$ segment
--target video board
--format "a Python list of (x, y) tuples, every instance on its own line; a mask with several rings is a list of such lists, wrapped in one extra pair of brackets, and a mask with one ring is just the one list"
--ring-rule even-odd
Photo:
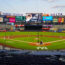
[(0, 17), (0, 22), (3, 22), (3, 17)]
[(3, 22), (4, 23), (5, 21), (5, 23), (9, 22), (18, 23), (24, 23), (24, 24), (28, 23), (35, 24), (39, 23), (44, 24), (65, 24), (65, 16), (51, 16), (47, 15), (45, 16), (44, 14), (44, 16), (40, 13), (29, 13), (25, 16), (9, 16), (11, 15), (7, 16), (8, 15), (4, 16), (6, 15), (0, 15), (0, 20), (1, 24)]
[(58, 18), (58, 23), (64, 23), (64, 18), (60, 18), (62, 17)]
[(52, 24), (58, 24), (58, 18), (54, 17), (53, 20)]
[(28, 13), (26, 17), (26, 23), (41, 23), (42, 17), (41, 13)]
[(6, 16), (0, 15), (0, 23), (3, 23), (4, 21), (4, 17)]
[(15, 23), (15, 18), (9, 18), (9, 22), (11, 23)]
[(43, 21), (53, 21), (53, 17), (51, 16), (43, 16)]
[(52, 23), (53, 19), (53, 16), (43, 16), (43, 23), (48, 24), (48, 23)]
[(25, 16), (17, 16), (15, 17), (16, 21), (17, 22), (25, 22), (26, 18)]

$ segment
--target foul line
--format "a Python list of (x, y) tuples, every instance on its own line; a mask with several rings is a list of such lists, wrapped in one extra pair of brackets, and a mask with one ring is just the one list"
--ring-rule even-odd
[[(9, 39), (9, 40), (21, 42), (30, 43), (34, 43), (36, 42), (31, 42), (25, 41), (17, 40)], [(59, 40), (48, 42), (43, 42), (46, 43), (52, 43), (57, 42), (64, 41), (65, 39), (61, 39), (63, 40)]]
[[(18, 40), (8, 39), (11, 40), (20, 42), (31, 43), (35, 43), (33, 42), (24, 41)], [(52, 43), (57, 42), (64, 41), (65, 39), (63, 39), (61, 40), (54, 41), (48, 42), (43, 42), (46, 43)]]
[(11, 40), (21, 42), (30, 43), (34, 43), (32, 42), (24, 41), (18, 40), (8, 39)]
[(44, 42), (47, 43), (52, 43), (57, 42), (64, 41), (65, 39), (63, 39), (61, 40), (54, 41), (48, 42)]

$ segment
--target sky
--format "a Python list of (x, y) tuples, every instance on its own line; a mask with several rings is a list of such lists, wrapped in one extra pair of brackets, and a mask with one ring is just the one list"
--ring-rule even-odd
[(52, 13), (61, 13), (65, 14), (65, 0), (0, 0), (0, 11), (4, 12), (5, 13), (47, 13), (51, 14)]

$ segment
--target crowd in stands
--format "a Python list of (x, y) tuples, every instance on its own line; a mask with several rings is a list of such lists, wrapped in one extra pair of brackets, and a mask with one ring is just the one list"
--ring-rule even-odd
[(20, 54), (16, 53), (18, 54), (14, 53), (9, 53), (9, 54), (3, 51), (1, 51), (0, 54), (0, 65), (64, 65), (65, 63), (65, 56), (59, 55), (30, 55), (32, 54), (29, 55), (28, 53), (26, 54), (21, 53), (23, 54), (18, 53)]

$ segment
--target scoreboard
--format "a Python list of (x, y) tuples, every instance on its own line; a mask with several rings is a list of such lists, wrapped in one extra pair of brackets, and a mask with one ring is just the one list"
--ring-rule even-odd
[(52, 16), (48, 15), (46, 16), (42, 16), (41, 12), (40, 14), (38, 13), (31, 13), (25, 16), (9, 16), (11, 15), (7, 16), (3, 15), (4, 16), (0, 15), (0, 23), (7, 23), (8, 22), (17, 24), (15, 23), (19, 24), (17, 23), (24, 24), (28, 24), (26, 23), (33, 24), (65, 24), (65, 16)]

